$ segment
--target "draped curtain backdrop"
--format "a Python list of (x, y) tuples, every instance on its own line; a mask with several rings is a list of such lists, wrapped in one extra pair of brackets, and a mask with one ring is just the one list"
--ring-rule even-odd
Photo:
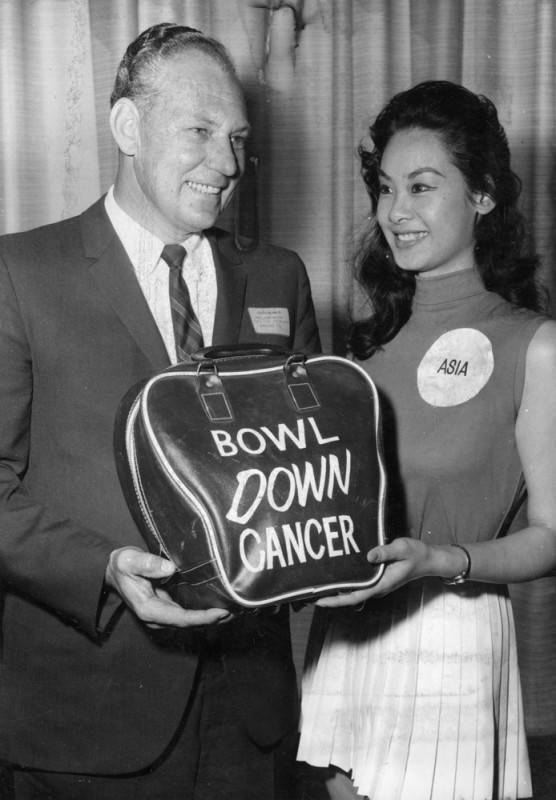
[[(342, 353), (349, 308), (360, 303), (353, 286), (349, 259), (358, 233), (365, 224), (368, 208), (355, 151), (375, 114), (393, 93), (430, 78), (454, 80), (490, 97), (496, 103), (513, 151), (514, 168), (523, 180), (523, 208), (529, 218), (543, 262), (543, 277), (556, 298), (555, 239), (556, 4), (549, 0), (211, 0), (0, 0), (0, 233), (26, 229), (79, 213), (110, 186), (118, 161), (107, 123), (108, 101), (117, 65), (126, 46), (143, 29), (156, 22), (173, 21), (200, 29), (222, 40), (231, 52), (245, 86), (254, 130), (250, 165), (258, 170), (221, 223), (229, 229), (238, 220), (254, 234), (257, 226), (253, 211), (255, 200), (260, 236), (299, 251), (309, 270), (325, 349)], [(533, 734), (556, 731), (556, 580), (548, 578), (512, 589), (516, 610), (528, 725)], [(295, 619), (296, 657), (300, 664), (307, 618), (302, 615)]]

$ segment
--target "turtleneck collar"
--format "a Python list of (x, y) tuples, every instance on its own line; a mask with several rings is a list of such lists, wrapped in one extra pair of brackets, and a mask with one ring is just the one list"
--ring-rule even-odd
[(471, 268), (435, 277), (417, 278), (416, 287), (413, 303), (425, 306), (438, 305), (460, 300), (487, 292), (477, 269)]

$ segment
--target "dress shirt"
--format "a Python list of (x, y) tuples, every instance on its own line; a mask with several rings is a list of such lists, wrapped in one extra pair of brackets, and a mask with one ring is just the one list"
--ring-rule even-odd
[[(169, 295), (169, 267), (160, 257), (165, 243), (130, 217), (117, 203), (111, 186), (105, 198), (106, 212), (133, 266), (140, 286), (163, 339), (171, 362), (177, 362)], [(186, 240), (171, 244), (182, 244), (188, 252), (181, 272), (188, 287), (192, 304), (201, 326), (205, 346), (211, 346), (217, 295), (216, 273), (211, 247), (204, 234), (191, 234)]]

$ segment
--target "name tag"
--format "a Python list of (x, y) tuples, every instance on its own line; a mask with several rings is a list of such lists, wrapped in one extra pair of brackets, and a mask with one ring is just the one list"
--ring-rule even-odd
[(288, 309), (283, 307), (263, 307), (265, 308), (249, 307), (248, 311), (254, 329), (257, 334), (266, 334), (286, 336), (290, 336), (290, 322)]
[(492, 345), (487, 336), (478, 330), (471, 328), (459, 328), (444, 333), (434, 342), (420, 362), (417, 373), (417, 383), (419, 392), (423, 400), (432, 406), (441, 407), (457, 406), (475, 397), (486, 385), (490, 379), (494, 368), (494, 359)]

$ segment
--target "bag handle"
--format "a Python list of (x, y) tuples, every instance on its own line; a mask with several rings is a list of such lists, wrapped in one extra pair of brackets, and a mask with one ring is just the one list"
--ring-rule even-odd
[(286, 357), (292, 355), (292, 351), (284, 347), (265, 343), (240, 343), (238, 344), (232, 344), (209, 346), (198, 351), (192, 355), (192, 359), (197, 362), (203, 362), (227, 358), (240, 358), (254, 356), (273, 356)]
[(305, 363), (306, 354), (293, 352), (283, 347), (270, 344), (247, 343), (243, 344), (218, 345), (201, 349), (192, 356), (193, 361), (197, 362), (198, 394), (206, 415), (211, 422), (232, 420), (234, 416), (233, 410), (218, 370), (218, 360), (262, 356), (273, 356), (284, 360), (284, 379), (292, 403), (297, 412), (311, 411), (320, 407), (320, 403), (309, 379)]

